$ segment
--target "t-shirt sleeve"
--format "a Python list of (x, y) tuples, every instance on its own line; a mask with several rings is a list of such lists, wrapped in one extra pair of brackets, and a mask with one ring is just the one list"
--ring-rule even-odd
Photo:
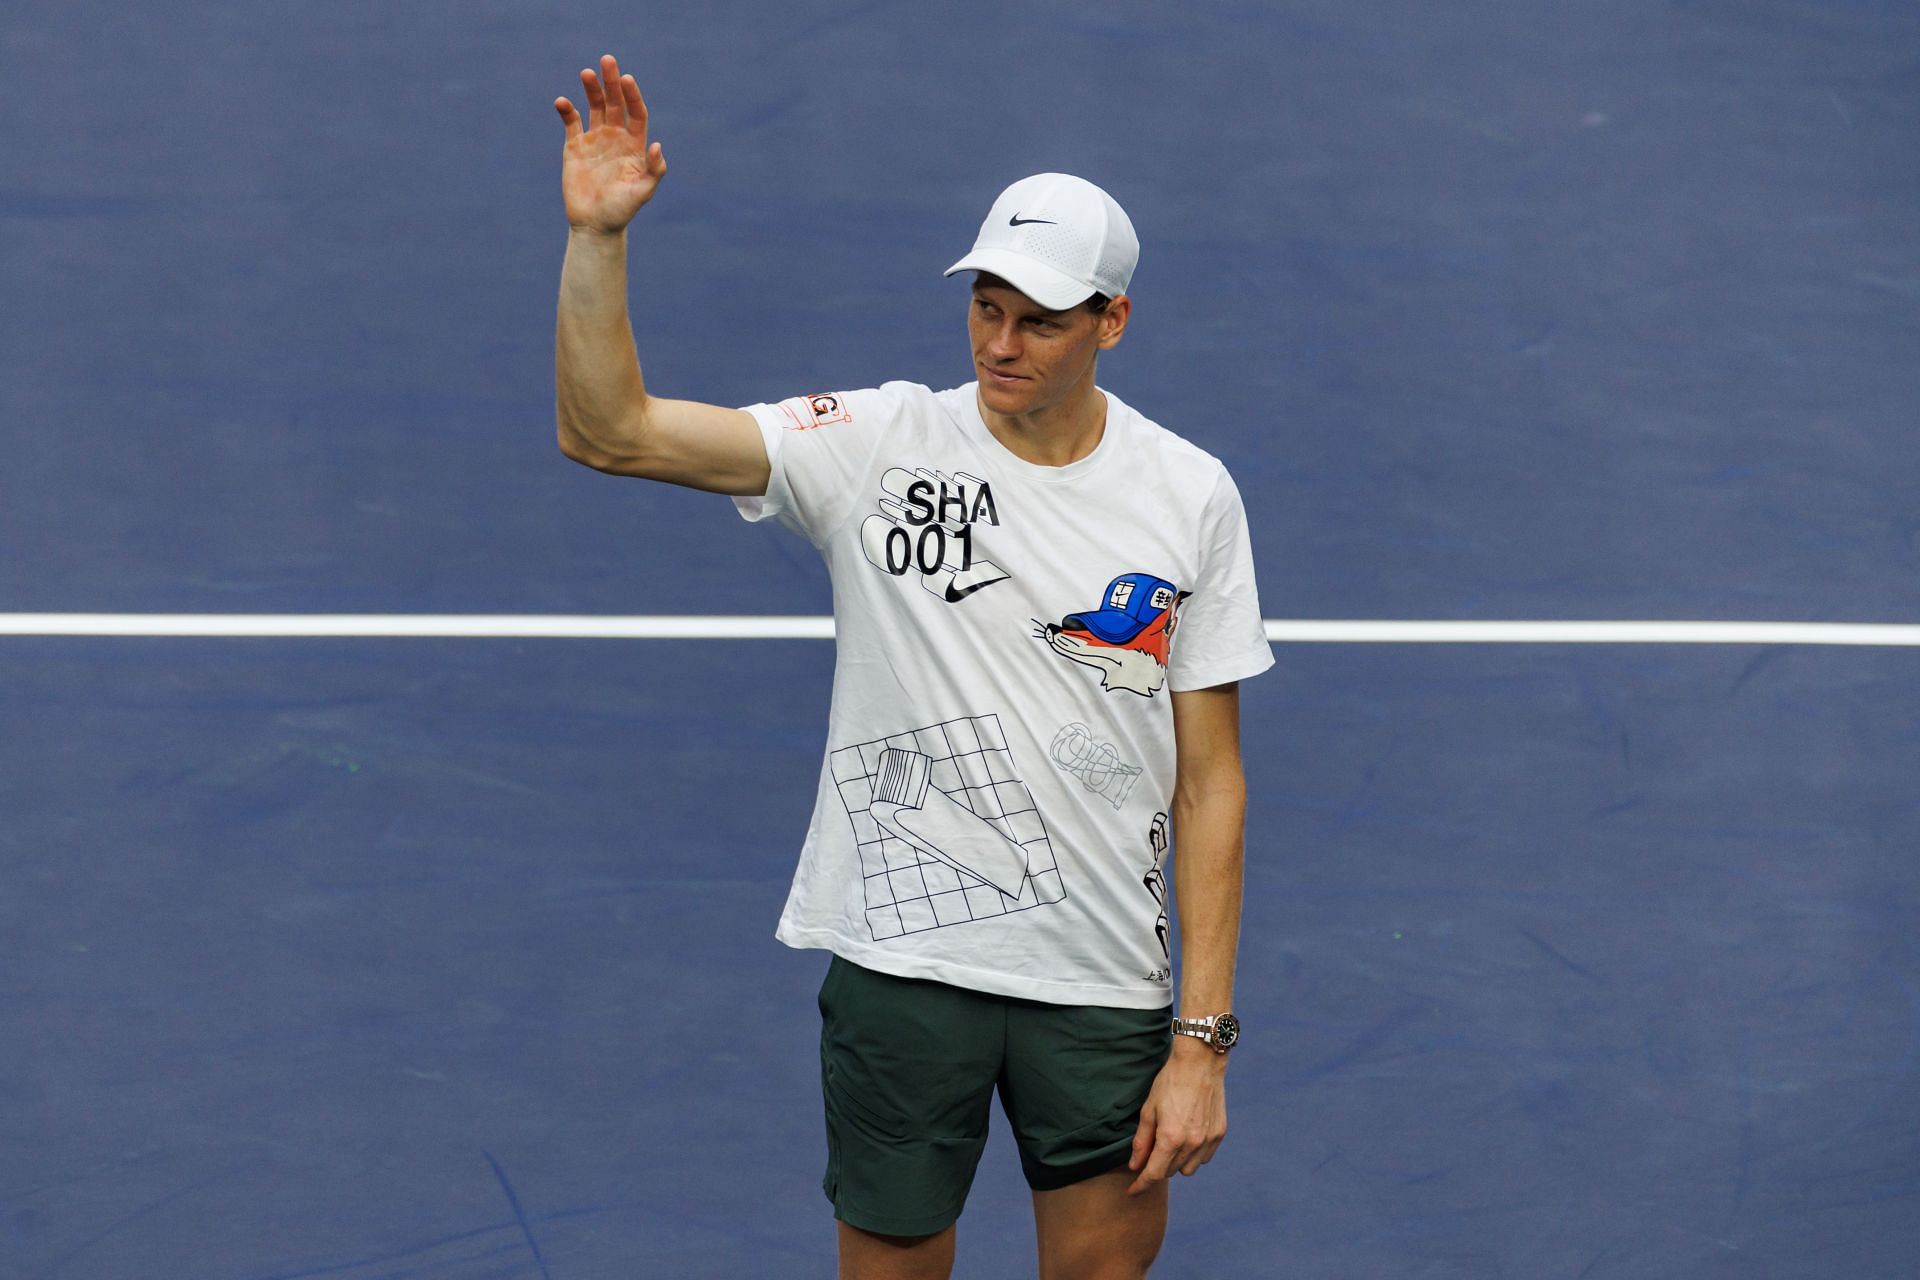
[(902, 404), (902, 384), (888, 384), (882, 388), (798, 396), (774, 403), (745, 406), (760, 428), (771, 470), (766, 494), (733, 498), (738, 511), (748, 522), (774, 518), (820, 547), (850, 514), (862, 480), (885, 431), (898, 419)]
[(1249, 678), (1274, 665), (1259, 603), (1248, 528), (1240, 495), (1230, 476), (1222, 469), (1201, 518), (1200, 576), (1191, 589), (1192, 594), (1180, 607), (1169, 667), (1169, 688), (1175, 691), (1193, 690)]

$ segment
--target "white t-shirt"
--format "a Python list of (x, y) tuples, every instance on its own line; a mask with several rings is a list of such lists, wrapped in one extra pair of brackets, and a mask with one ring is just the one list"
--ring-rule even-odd
[(752, 406), (772, 467), (766, 495), (735, 500), (747, 520), (780, 519), (823, 553), (833, 584), (837, 655), (827, 745), (814, 813), (776, 937), (791, 946), (825, 948), (870, 969), (1005, 995), (1072, 1004), (1160, 1009), (1171, 1001), (1164, 860), (1176, 758), (1169, 694), (1248, 678), (1270, 667), (1241, 498), (1221, 462), (1111, 396), (1103, 438), (1088, 456), (1061, 468), (1028, 463), (998, 443), (980, 419), (974, 384), (940, 392), (898, 381), (880, 387)]

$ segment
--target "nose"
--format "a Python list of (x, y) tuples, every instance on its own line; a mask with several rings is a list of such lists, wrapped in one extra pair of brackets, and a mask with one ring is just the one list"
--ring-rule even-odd
[(998, 362), (1009, 362), (1017, 359), (1021, 351), (1017, 324), (1009, 318), (994, 328), (988, 338), (986, 345), (986, 353), (992, 359)]

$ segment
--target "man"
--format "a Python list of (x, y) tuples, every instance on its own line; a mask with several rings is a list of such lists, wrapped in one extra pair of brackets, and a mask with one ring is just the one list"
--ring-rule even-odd
[[(1091, 183), (1052, 173), (1014, 183), (993, 206), (973, 251), (947, 272), (974, 271), (968, 328), (977, 382), (942, 393), (904, 382), (735, 409), (651, 396), (643, 384), (626, 312), (625, 228), (667, 172), (637, 85), (610, 56), (582, 74), (588, 121), (564, 97), (563, 191), (570, 227), (556, 334), (559, 442), (567, 456), (600, 470), (732, 494), (747, 520), (778, 518), (819, 548), (834, 579), (838, 652), (828, 745), (814, 815), (778, 937), (835, 953), (820, 997), (829, 1158), (824, 1186), (836, 1209), (843, 1278), (945, 1277), (997, 1087), (1033, 1194), (1043, 1280), (1144, 1276), (1164, 1237), (1168, 1177), (1197, 1172), (1225, 1135), (1224, 1070), (1239, 1026), (1229, 1013), (1239, 914), (1244, 803), (1236, 682), (1269, 666), (1240, 499), (1220, 463), (1097, 388), (1094, 366), (1126, 331), (1137, 243), (1124, 211)], [(1177, 1019), (1173, 1013), (1165, 860), (1170, 828), (1180, 847), (1174, 875), (1182, 947)]]

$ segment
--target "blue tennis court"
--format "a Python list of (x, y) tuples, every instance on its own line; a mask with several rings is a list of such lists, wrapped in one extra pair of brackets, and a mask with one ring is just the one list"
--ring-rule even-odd
[[(38, 614), (823, 615), (827, 580), (801, 539), (740, 524), (726, 500), (592, 474), (554, 449), (551, 324), (563, 239), (554, 99), (604, 49), (641, 80), (672, 172), (631, 233), (635, 332), (654, 389), (732, 405), (895, 379), (965, 381), (964, 285), (940, 279), (1000, 186), (1029, 171), (1081, 171), (1125, 201), (1142, 235), (1134, 324), (1102, 382), (1229, 463), (1246, 498), (1269, 619), (1920, 622), (1920, 234), (1920, 13), (1897, 3), (1289, 4), (788, 5), (732, 0), (648, 15), (615, 5), (68, 6), (0, 22), (0, 413), (1, 611)], [(814, 999), (826, 959), (773, 941), (824, 748), (832, 645), (822, 640), (5, 635), (0, 661), (0, 1276), (25, 1280), (782, 1277), (831, 1273)], [(1277, 668), (1243, 690), (1251, 812), (1230, 1137), (1199, 1177), (1179, 1182), (1158, 1275), (1748, 1280), (1910, 1277), (1920, 1253), (1920, 674), (1911, 645), (1280, 643)], [(1032, 1275), (1028, 1196), (998, 1130), (961, 1224), (959, 1277)]]

